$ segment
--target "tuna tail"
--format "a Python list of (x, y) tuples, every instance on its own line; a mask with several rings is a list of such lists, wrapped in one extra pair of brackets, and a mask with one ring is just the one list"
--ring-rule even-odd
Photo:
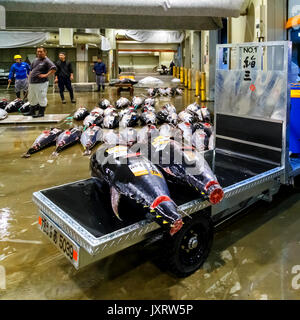
[(38, 147), (38, 149), (31, 147), (32, 148), (28, 149), (29, 150), (20, 157), (24, 158), (28, 158), (32, 155), (31, 154), (38, 152), (40, 150)]
[(173, 235), (178, 231), (180, 230), (183, 224), (181, 214), (179, 213), (178, 212), (176, 204), (167, 196), (162, 195), (156, 198), (153, 202), (150, 207), (151, 211), (156, 210), (157, 212), (155, 221), (160, 225), (164, 227), (169, 226), (170, 228), (169, 232), (172, 236)]
[(28, 152), (24, 153), (21, 157), (22, 158), (27, 158), (31, 157), (31, 154)]
[(217, 181), (209, 181), (205, 187), (209, 196), (209, 200), (212, 204), (216, 204), (220, 202), (223, 198), (224, 196), (224, 192), (221, 187)]
[(91, 154), (91, 150), (87, 148), (86, 148), (83, 154), (85, 156), (90, 155)]
[(111, 198), (111, 202), (113, 211), (118, 219), (121, 221), (123, 221), (122, 220), (119, 215), (118, 210), (118, 206), (120, 201), (120, 197), (121, 195), (113, 186), (110, 188)]
[(50, 155), (53, 157), (57, 157), (59, 155), (59, 151), (61, 151), (57, 149)]

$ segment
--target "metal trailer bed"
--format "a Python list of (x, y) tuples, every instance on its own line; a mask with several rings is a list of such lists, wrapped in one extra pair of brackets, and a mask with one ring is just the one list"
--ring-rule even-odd
[[(205, 157), (213, 170), (224, 191), (224, 198), (219, 204), (211, 206), (209, 202), (201, 200), (194, 192), (170, 185), (171, 196), (181, 209), (194, 217), (204, 213), (209, 216), (213, 224), (217, 225), (260, 199), (270, 201), (273, 195), (277, 193), (281, 184), (293, 184), (293, 179), (300, 171), (300, 163), (298, 159), (290, 159), (288, 148), (289, 99), (288, 72), (291, 54), (291, 44), (287, 42), (268, 42), (266, 43), (250, 43), (231, 45), (217, 45), (215, 112), (214, 132), (215, 136), (215, 149), (205, 153)], [(157, 223), (145, 219), (145, 212), (135, 204), (125, 199), (121, 202), (120, 211), (123, 221), (116, 219), (111, 208), (108, 192), (96, 178), (91, 178), (35, 192), (32, 197), (39, 210), (39, 226), (77, 269), (83, 267), (130, 246), (161, 233), (161, 229)], [(248, 66), (247, 61), (256, 61)]]

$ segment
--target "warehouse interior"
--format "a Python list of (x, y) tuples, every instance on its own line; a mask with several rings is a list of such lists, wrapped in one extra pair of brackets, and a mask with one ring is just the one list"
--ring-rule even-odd
[[(33, 192), (90, 178), (90, 157), (82, 156), (83, 150), (79, 144), (68, 148), (57, 157), (53, 157), (53, 149), (47, 148), (27, 159), (21, 158), (42, 131), (60, 125), (64, 128), (77, 125), (71, 117), (78, 108), (85, 107), (91, 111), (103, 99), (107, 99), (114, 104), (120, 97), (116, 87), (111, 84), (122, 76), (133, 76), (137, 82), (149, 76), (158, 79), (167, 86), (181, 87), (182, 95), (158, 98), (155, 107), (157, 111), (167, 103), (173, 103), (178, 113), (194, 102), (208, 109), (213, 117), (216, 106), (216, 96), (220, 97), (216, 84), (217, 45), (291, 41), (290, 83), (300, 82), (300, 7), (297, 0), (261, 0), (215, 1), (213, 6), (210, 1), (175, 1), (134, 1), (134, 6), (120, 0), (82, 1), (0, 0), (0, 99), (12, 101), (16, 98), (14, 84), (8, 85), (8, 77), (15, 55), (21, 55), (22, 60), (30, 64), (36, 59), (36, 47), (45, 47), (50, 60), (56, 63), (60, 52), (64, 52), (74, 71), (73, 86), (76, 102), (72, 104), (65, 89), (66, 105), (62, 103), (53, 75), (49, 77), (48, 102), (45, 114), (62, 121), (43, 123), (40, 117), (30, 123), (17, 120), (10, 123), (0, 123), (0, 300), (17, 299), (126, 299), (223, 300), (298, 300), (300, 296), (299, 261), (300, 246), (299, 187), (283, 186), (272, 201), (259, 201), (228, 221), (216, 226), (211, 251), (201, 268), (187, 277), (179, 279), (169, 274), (159, 262), (164, 249), (159, 242), (143, 242), (129, 246), (78, 271), (38, 228), (37, 208), (32, 199)], [(99, 56), (106, 66), (105, 90), (98, 92), (93, 68)], [(134, 85), (134, 94), (124, 91), (120, 95), (131, 100), (133, 96), (146, 97), (148, 86)], [(222, 61), (224, 70), (229, 66), (228, 57), (224, 56)]]

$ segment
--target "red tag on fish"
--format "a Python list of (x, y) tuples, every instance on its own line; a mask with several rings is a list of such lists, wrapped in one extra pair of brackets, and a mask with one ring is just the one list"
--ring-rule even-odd
[(162, 196), (157, 197), (153, 202), (150, 207), (150, 209), (155, 209), (158, 205), (159, 207), (160, 203), (167, 201), (171, 201), (171, 199), (167, 196), (166, 195), (162, 195)]
[(66, 131), (65, 134), (70, 135), (72, 133), (70, 131)]
[(207, 127), (208, 127), (212, 126), (208, 123), (205, 123), (203, 124)]

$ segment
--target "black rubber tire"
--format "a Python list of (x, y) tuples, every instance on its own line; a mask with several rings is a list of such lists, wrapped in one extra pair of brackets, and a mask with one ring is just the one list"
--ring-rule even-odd
[[(181, 278), (189, 276), (199, 269), (208, 257), (213, 241), (213, 225), (210, 217), (205, 216), (204, 214), (199, 213), (192, 215), (192, 220), (188, 217), (184, 219), (184, 224), (181, 230), (174, 235), (173, 236), (167, 235), (164, 240), (164, 246), (166, 250), (164, 253), (164, 262), (165, 268), (177, 277)], [(193, 238), (194, 240), (196, 236), (198, 243), (197, 248), (190, 249), (185, 245)], [(185, 249), (181, 248), (185, 246)]]

